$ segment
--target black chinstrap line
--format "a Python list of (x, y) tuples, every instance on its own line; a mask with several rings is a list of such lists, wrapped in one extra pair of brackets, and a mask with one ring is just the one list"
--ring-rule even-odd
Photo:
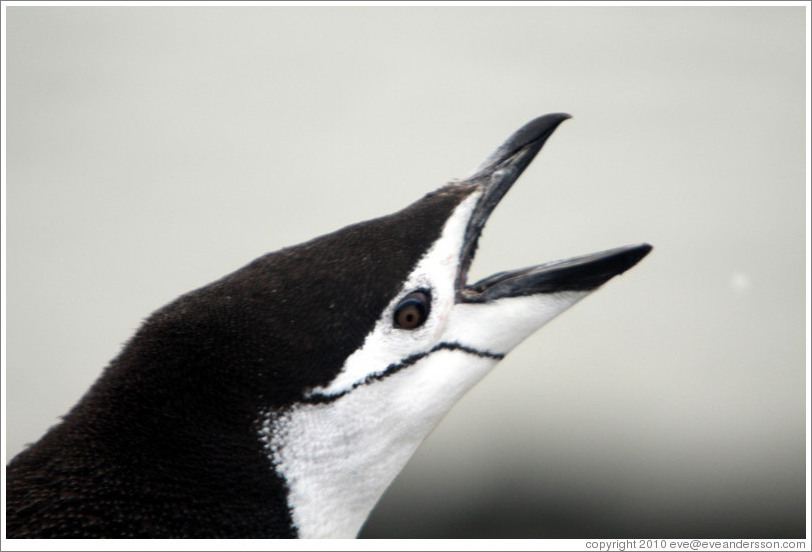
[(401, 362), (390, 365), (383, 371), (378, 373), (369, 375), (361, 381), (356, 382), (348, 389), (333, 395), (327, 395), (319, 393), (310, 395), (302, 398), (300, 402), (308, 404), (323, 404), (331, 402), (344, 396), (360, 386), (366, 385), (374, 381), (379, 381), (398, 372), (403, 369), (412, 365), (434, 353), (443, 350), (458, 351), (462, 352), (483, 358), (489, 358), (497, 360), (502, 360), (505, 356), (505, 354), (479, 350), (471, 347), (454, 342), (443, 342), (436, 345), (428, 351), (412, 355), (406, 358)]

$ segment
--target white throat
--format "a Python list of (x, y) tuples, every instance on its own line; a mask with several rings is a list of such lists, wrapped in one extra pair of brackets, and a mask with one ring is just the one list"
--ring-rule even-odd
[(382, 494), (402, 469), (419, 445), (464, 393), (498, 362), (497, 358), (478, 356), (458, 350), (441, 349), (427, 355), (401, 371), (368, 385), (359, 386), (351, 392), (323, 404), (300, 404), (278, 416), (273, 413), (263, 413), (260, 436), (276, 469), (285, 479), (289, 489), (288, 503), (299, 538), (354, 538)]

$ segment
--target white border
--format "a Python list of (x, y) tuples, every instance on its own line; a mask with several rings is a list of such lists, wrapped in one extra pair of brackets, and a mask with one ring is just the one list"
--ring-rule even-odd
[(320, 7), (353, 6), (431, 7), (462, 7), (481, 6), (516, 7), (520, 6), (575, 7), (662, 7), (753, 7), (760, 6), (809, 7), (809, 1), (789, 0), (764, 1), (760, 0), (711, 0), (707, 1), (695, 0), (685, 1), (665, 0), (617, 1), (583, 0), (409, 0), (227, 0), (101, 0), (3, 0), (2, 6), (65, 7), (88, 7), (111, 6), (121, 7), (234, 6), (311, 6)]
[(811, 32), (812, 18), (812, 9), (809, 4), (805, 4), (806, 36), (805, 44), (806, 50), (805, 76), (806, 90), (806, 118), (805, 122), (806, 154), (806, 251), (806, 291), (805, 295), (806, 313), (806, 424), (806, 532), (807, 544), (812, 537), (812, 503), (810, 497), (812, 493), (812, 471), (810, 467), (812, 460), (812, 409), (810, 405), (810, 396), (812, 392), (812, 338), (810, 334), (812, 327), (810, 322), (812, 315), (812, 262), (810, 248), (812, 244), (812, 220), (810, 212), (812, 208), (812, 170), (810, 166), (812, 155), (810, 151), (812, 144), (812, 117), (810, 113), (812, 109), (812, 96), (810, 89), (812, 46)]
[[(812, 503), (810, 499), (810, 483), (812, 479), (810, 437), (812, 430), (812, 408), (810, 404), (810, 387), (812, 383), (812, 343), (810, 339), (812, 308), (812, 263), (810, 257), (810, 246), (812, 242), (812, 221), (810, 214), (812, 172), (810, 168), (811, 125), (810, 60), (812, 42), (810, 38), (810, 3), (806, 1), (617, 1), (613, 2), (593, 1), (370, 1), (165, 1), (37, 1), (10, 0), (0, 2), (0, 16), (2, 39), (0, 50), (0, 145), (0, 216), (3, 222), (0, 237), (0, 335), (0, 385), (2, 389), (2, 431), (0, 435), (0, 456), (6, 461), (6, 250), (6, 193), (7, 189), (6, 128), (6, 8), (21, 6), (37, 7), (60, 6), (131, 6), (144, 7), (189, 6), (428, 6), (575, 6), (579, 7), (602, 6), (698, 6), (740, 7), (745, 6), (796, 6), (805, 8), (806, 32), (806, 171), (806, 295), (805, 299), (806, 327), (806, 537), (805, 546), (796, 550), (808, 550), (812, 533)], [(217, 540), (216, 548), (226, 550), (381, 550), (411, 550), (418, 549), (473, 550), (510, 549), (515, 550), (585, 550), (588, 543), (599, 540), (504, 540), (500, 539), (488, 540), (333, 540), (314, 541)], [(0, 474), (3, 491), (0, 518), (0, 532), (3, 550), (197, 550), (213, 547), (209, 540), (121, 540), (117, 541), (73, 540), (6, 540), (5, 535), (5, 469)], [(665, 539), (670, 549), (727, 549), (723, 544), (750, 543), (748, 547), (736, 547), (740, 549), (757, 548), (756, 544), (801, 542), (786, 540), (730, 539), (712, 540), (679, 540)], [(601, 539), (605, 545), (636, 539)], [(715, 544), (715, 547), (691, 548), (694, 542)]]

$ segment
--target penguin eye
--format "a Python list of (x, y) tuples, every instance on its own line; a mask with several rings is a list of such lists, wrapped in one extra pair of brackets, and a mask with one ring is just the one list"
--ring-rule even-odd
[(412, 330), (422, 325), (427, 318), (430, 310), (430, 300), (427, 292), (421, 291), (416, 291), (406, 296), (397, 307), (394, 314), (394, 326), (401, 329)]

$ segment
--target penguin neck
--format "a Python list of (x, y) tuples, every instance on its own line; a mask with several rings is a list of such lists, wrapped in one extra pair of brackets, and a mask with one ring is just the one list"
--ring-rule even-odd
[(355, 538), (379, 498), (401, 470), (422, 440), (422, 436), (412, 435), (406, 437), (390, 435), (381, 430), (371, 430), (360, 423), (370, 390), (360, 389), (329, 403), (298, 405), (280, 415), (269, 413), (263, 415), (260, 438), (277, 472), (285, 479), (288, 489), (288, 503), (299, 538)]
[[(452, 380), (439, 374), (463, 373), (454, 364), (464, 364), (466, 369), (484, 376), (496, 363), (497, 359), (444, 350), (428, 356), (407, 369), (370, 384), (362, 385), (323, 402), (297, 404), (287, 409), (264, 411), (258, 419), (259, 438), (277, 474), (285, 480), (288, 491), (287, 502), (299, 538), (355, 538), (379, 499), (421, 443), (448, 411), (477, 380)], [(404, 389), (421, 389), (419, 396)]]

